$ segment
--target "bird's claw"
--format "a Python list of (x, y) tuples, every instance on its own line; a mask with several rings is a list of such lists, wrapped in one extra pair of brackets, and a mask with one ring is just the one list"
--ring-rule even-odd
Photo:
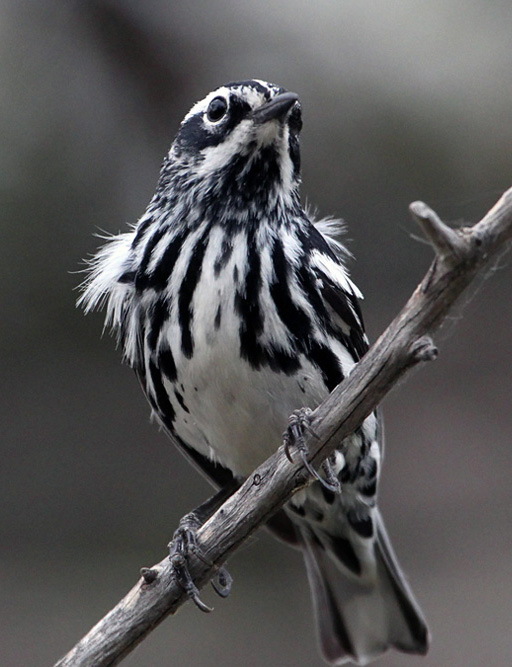
[(213, 609), (204, 603), (199, 596), (199, 591), (193, 581), (188, 569), (186, 558), (180, 553), (172, 553), (169, 557), (175, 573), (178, 582), (188, 596), (200, 610), (206, 613), (213, 611)]
[(293, 458), (290, 451), (291, 446), (295, 445), (299, 452), (308, 451), (304, 439), (304, 432), (307, 431), (317, 438), (318, 437), (311, 427), (311, 417), (312, 413), (311, 409), (303, 407), (303, 408), (296, 410), (290, 415), (287, 428), (283, 434), (283, 440), (285, 453), (289, 461), (293, 463)]
[(313, 437), (319, 438), (311, 427), (312, 410), (308, 408), (302, 408), (293, 412), (289, 419), (288, 426), (283, 435), (284, 450), (288, 459), (292, 464), (294, 462), (290, 449), (293, 444), (298, 451), (304, 465), (313, 478), (323, 485), (327, 489), (335, 493), (340, 493), (341, 489), (340, 484), (334, 472), (331, 462), (327, 459), (322, 463), (322, 467), (325, 477), (321, 476), (308, 460), (309, 451), (305, 441), (304, 434), (307, 430)]
[[(213, 608), (205, 604), (200, 598), (199, 591), (190, 574), (187, 561), (188, 554), (192, 553), (209, 566), (213, 565), (202, 551), (197, 542), (197, 531), (202, 525), (195, 514), (192, 512), (181, 519), (180, 523), (169, 545), (169, 558), (174, 570), (177, 581), (189, 597), (200, 610), (206, 613), (212, 612)], [(218, 570), (211, 584), (216, 593), (221, 597), (225, 598), (230, 594), (233, 580), (226, 568), (222, 566)]]

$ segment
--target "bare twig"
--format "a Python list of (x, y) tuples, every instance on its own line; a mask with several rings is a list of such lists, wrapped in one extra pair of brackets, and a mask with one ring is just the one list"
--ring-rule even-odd
[[(428, 272), (403, 309), (351, 373), (313, 413), (312, 429), (316, 437), (306, 436), (312, 463), (318, 466), (342, 440), (354, 431), (405, 373), (418, 363), (435, 359), (437, 352), (430, 336), (443, 322), (451, 308), (470, 283), (506, 250), (512, 238), (512, 187), (501, 198), (482, 220), (472, 228), (454, 230), (446, 226), (429, 207), (419, 201), (411, 205), (411, 212), (437, 253)], [(191, 557), (190, 572), (199, 588), (212, 578), (231, 553), (279, 509), (298, 488), (311, 481), (301, 462), (290, 463), (282, 445), (204, 525), (198, 533), (198, 542), (207, 559)], [(186, 601), (186, 595), (174, 579), (170, 559), (166, 558), (152, 568), (143, 570), (141, 579), (132, 589), (55, 667), (94, 665), (100, 667), (116, 664), (132, 650), (154, 627)]]
[(426, 237), (435, 249), (437, 254), (443, 258), (448, 263), (456, 264), (464, 255), (464, 243), (457, 231), (444, 224), (434, 211), (423, 202), (418, 201), (412, 203), (409, 208), (411, 213), (422, 229)]

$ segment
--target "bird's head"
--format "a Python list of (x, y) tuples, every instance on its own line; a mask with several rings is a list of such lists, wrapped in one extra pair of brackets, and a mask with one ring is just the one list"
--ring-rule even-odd
[(224, 85), (211, 92), (202, 100), (196, 103), (184, 119), (169, 153), (169, 162), (176, 168), (181, 182), (187, 179), (189, 183), (203, 188), (203, 193), (226, 200), (235, 200), (245, 205), (261, 197), (275, 199), (296, 199), (300, 177), (300, 155), (298, 138), (302, 125), (300, 104), (297, 95), (274, 85), (260, 80), (249, 80)]

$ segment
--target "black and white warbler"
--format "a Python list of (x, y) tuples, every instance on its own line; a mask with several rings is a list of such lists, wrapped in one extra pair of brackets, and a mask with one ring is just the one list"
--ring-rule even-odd
[[(349, 277), (343, 262), (346, 250), (331, 237), (337, 226), (331, 221), (312, 221), (299, 199), (301, 107), (297, 95), (258, 79), (223, 85), (195, 104), (186, 116), (164, 162), (155, 194), (140, 221), (129, 231), (110, 238), (93, 259), (80, 301), (87, 311), (107, 304), (107, 323), (117, 330), (127, 363), (134, 368), (156, 417), (173, 441), (220, 488), (230, 492), (279, 446), (290, 415), (301, 406), (316, 407), (351, 370), (368, 348), (358, 301), (362, 296)], [(269, 528), (303, 550), (324, 657), (329, 663), (366, 663), (391, 647), (408, 653), (426, 653), (429, 635), (423, 616), (399, 568), (375, 502), (381, 462), (379, 416), (370, 415), (354, 435), (343, 441), (314, 484), (296, 493)], [(294, 427), (299, 430), (308, 413), (301, 412)]]

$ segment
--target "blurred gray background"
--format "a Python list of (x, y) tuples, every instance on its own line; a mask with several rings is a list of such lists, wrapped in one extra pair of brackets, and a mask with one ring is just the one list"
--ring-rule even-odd
[[(3, 2), (0, 15), (0, 156), (2, 325), (1, 330), (1, 421), (2, 425), (0, 663), (5, 667), (49, 665), (70, 648), (136, 581), (139, 568), (159, 561), (180, 517), (207, 497), (210, 489), (149, 421), (149, 409), (130, 370), (122, 366), (113, 341), (102, 333), (102, 315), (85, 316), (74, 308), (82, 259), (98, 247), (94, 232), (122, 230), (142, 214), (156, 184), (160, 164), (181, 119), (192, 103), (220, 84), (241, 78), (264, 77), (300, 94), (303, 105), (303, 196), (323, 214), (337, 214), (348, 221), (353, 277), (366, 295), (364, 307), (368, 331), (374, 340), (400, 308), (430, 264), (432, 253), (409, 218), (407, 204), (422, 198), (450, 223), (476, 222), (512, 182), (512, 79), (511, 6), (509, 0), (363, 2), (359, 0), (201, 1)], [(397, 553), (431, 624), (434, 643), (426, 659), (390, 654), (377, 663), (383, 667), (512, 665), (512, 427), (510, 393), (512, 389), (510, 259), (507, 255), (465, 308), (437, 338), (441, 357), (397, 387), (385, 403), (387, 448), (380, 500)], [(144, 667), (156, 665), (319, 666), (308, 591), (300, 556), (261, 533), (229, 563), (235, 589), (226, 602), (205, 591), (216, 612), (205, 616), (189, 605), (164, 623), (122, 664)]]

